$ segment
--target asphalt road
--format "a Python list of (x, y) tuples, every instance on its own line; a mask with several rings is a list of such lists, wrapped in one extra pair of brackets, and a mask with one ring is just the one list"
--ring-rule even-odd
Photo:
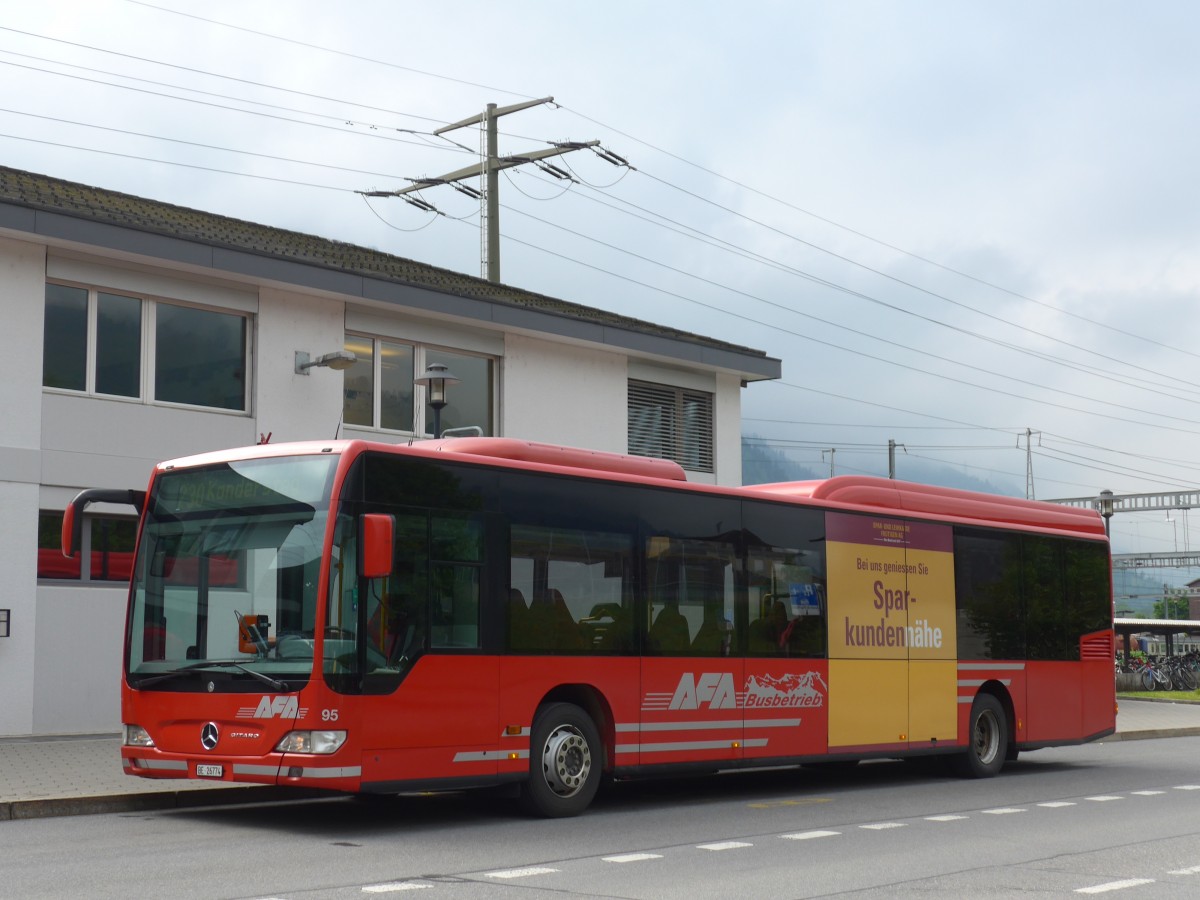
[(1000, 778), (974, 782), (932, 775), (904, 763), (869, 763), (847, 773), (801, 770), (617, 785), (577, 820), (547, 821), (524, 818), (507, 799), (477, 795), (393, 798), (368, 803), (346, 798), (253, 806), (117, 814), (0, 822), (0, 895), (18, 897), (355, 898), (420, 891), (428, 899), (488, 897), (612, 897), (663, 900), (741, 897), (950, 897), (1087, 896), (1079, 891), (1103, 892), (1108, 898), (1194, 897), (1200, 894), (1200, 738), (1191, 737), (1062, 748), (1027, 754)]

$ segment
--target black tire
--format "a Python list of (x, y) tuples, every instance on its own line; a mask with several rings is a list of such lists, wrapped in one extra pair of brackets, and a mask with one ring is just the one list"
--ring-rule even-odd
[(598, 731), (591, 719), (582, 709), (570, 703), (553, 703), (539, 709), (532, 727), (530, 749), (530, 776), (522, 791), (522, 804), (535, 815), (552, 818), (575, 816), (583, 812), (595, 797), (601, 778), (603, 765), (603, 750)]
[(1008, 723), (1003, 707), (995, 697), (989, 694), (979, 694), (972, 705), (968, 733), (968, 744), (966, 752), (955, 758), (955, 769), (963, 777), (979, 778), (992, 777), (998, 774), (1004, 765), (1008, 751)]
[(1144, 691), (1153, 691), (1156, 686), (1155, 680), (1152, 672), (1148, 668), (1142, 670), (1140, 674), (1140, 678)]

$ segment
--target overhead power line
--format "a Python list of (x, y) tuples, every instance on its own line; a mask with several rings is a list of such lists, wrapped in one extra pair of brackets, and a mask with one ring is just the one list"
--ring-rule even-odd
[[(1027, 298), (1001, 287), (998, 287), (987, 282), (981, 279), (976, 278), (966, 273), (959, 272), (948, 267), (916, 255), (902, 249), (878, 240), (867, 235), (857, 232), (831, 220), (826, 220), (819, 216), (815, 216), (815, 218), (821, 219), (836, 227), (852, 232), (889, 248), (906, 254), (914, 258), (928, 263), (937, 267), (963, 276), (979, 283), (987, 285), (996, 289), (1030, 301), (1046, 307), (1046, 308), (1061, 312), (1067, 315), (1071, 315), (1078, 319), (1085, 321), (1092, 321), (1085, 317), (1077, 316), (1065, 310), (1060, 310), (1049, 304), (1042, 303), (1031, 298)], [(760, 194), (776, 202), (781, 203), (807, 215), (813, 216), (813, 214), (807, 211), (791, 205), (784, 201), (742, 184), (715, 172), (710, 173), (715, 177), (720, 178), (747, 190)], [(231, 174), (243, 177), (258, 177), (268, 181), (285, 181), (284, 179), (272, 178), (261, 176), (250, 175), (249, 173), (241, 172), (235, 172), (203, 166), (199, 166), (177, 163), (170, 163), (177, 165), (182, 165), (189, 168), (195, 168), (204, 169), (210, 171), (221, 172), (225, 174)], [(1137, 335), (1111, 328), (1103, 323), (1093, 322), (1093, 323), (1117, 332), (1142, 340), (1148, 340)], [(131, 158), (140, 158), (126, 154), (114, 154), (107, 151), (97, 151), (93, 148), (89, 147), (80, 147), (76, 149), (83, 149), (90, 150), (94, 152), (101, 152), (110, 155), (125, 156)], [(163, 12), (169, 12), (174, 13), (174, 10), (166, 10), (149, 3), (140, 3), (137, 5), (140, 5), (159, 10)], [(239, 29), (238, 30), (248, 31), (247, 32), (261, 35), (267, 37), (283, 40), (274, 35), (270, 35), (260, 32), (254, 32), (248, 29)], [(305, 44), (302, 42), (291, 42), (303, 46), (324, 51), (328, 48), (316, 47), (315, 45)], [(695, 164), (683, 158), (668, 153), (667, 155), (679, 160), (689, 165), (695, 166)], [(639, 141), (639, 143), (645, 144), (660, 152), (666, 152), (643, 141), (640, 141), (640, 139), (629, 136), (632, 140)], [(418, 70), (410, 70), (420, 74), (432, 77), (444, 77), (434, 74), (436, 73), (422, 72)], [(388, 65), (390, 64), (382, 60), (368, 60), (364, 57), (358, 57), (371, 62), (383, 65)], [(325, 189), (329, 189), (338, 190), (334, 188), (328, 185), (320, 185), (310, 184), (305, 186), (319, 187)], [(571, 259), (571, 257), (560, 254), (554, 254), (575, 263), (579, 263), (579, 261)], [(884, 404), (879, 404), (879, 407), (885, 409), (894, 409), (894, 405)], [(1014, 349), (1019, 349), (1023, 352), (1033, 352), (1028, 348), (1011, 348)], [(757, 323), (776, 330), (774, 326), (763, 323)], [(711, 309), (719, 309), (719, 307), (707, 306), (707, 304), (702, 304)], [(1010, 325), (1014, 324), (1003, 319), (998, 319), (998, 321), (1003, 321)], [(982, 428), (986, 426), (968, 426), (972, 428)], [(170, 161), (158, 160), (155, 162), (166, 163)], [(400, 66), (396, 66), (396, 68), (404, 69), (408, 67)], [(928, 373), (937, 377), (943, 377), (934, 373)], [(302, 182), (288, 182), (286, 183), (303, 184)], [(722, 309), (720, 311), (728, 313), (731, 311)], [(58, 144), (55, 146), (69, 146), (71, 145)], [(189, 17), (199, 19), (202, 17), (193, 16)], [(344, 54), (348, 56), (354, 56), (354, 54)], [(318, 98), (327, 100), (333, 98)], [(917, 415), (927, 415), (922, 413), (917, 413)], [(226, 23), (214, 23), (217, 24), (223, 25)], [(290, 162), (301, 162), (299, 161), (293, 160)], [(171, 98), (174, 99), (186, 99), (184, 98)], [(1166, 346), (1168, 345), (1159, 344), (1159, 346)], [(226, 26), (236, 28), (238, 26)], [(303, 163), (307, 165), (311, 165), (311, 163)], [(37, 142), (40, 143), (51, 143), (49, 142)], [(923, 426), (932, 428), (933, 426)], [(1107, 451), (1107, 447), (1102, 449)], [(203, 20), (207, 22), (212, 20)], [(1178, 348), (1169, 348), (1173, 350)], [(449, 80), (457, 80), (455, 79), (446, 79)], [(244, 101), (247, 102), (255, 102), (253, 101)], [(336, 51), (328, 51), (332, 53)], [(513, 92), (505, 92), (509, 94)], [(318, 95), (310, 95), (314, 97)], [(524, 95), (516, 95), (520, 97)], [(617, 132), (614, 128), (613, 132)], [(238, 151), (230, 151), (234, 153)], [(598, 268), (594, 266), (590, 268)], [(979, 312), (978, 310), (974, 310), (975, 312)], [(1156, 344), (1159, 342), (1151, 342)], [(1179, 351), (1183, 353), (1187, 351)], [(855, 401), (859, 403), (863, 401)], [(937, 419), (941, 417), (933, 417)], [(210, 148), (213, 149), (220, 149), (218, 148)]]
[(559, 103), (560, 108), (584, 120), (649, 148), (668, 157), (734, 186), (845, 232), (923, 263), (1017, 298), (1118, 334), (1185, 355), (1200, 358), (1200, 353), (1158, 341), (1055, 306), (936, 261), (804, 208), (697, 163)]

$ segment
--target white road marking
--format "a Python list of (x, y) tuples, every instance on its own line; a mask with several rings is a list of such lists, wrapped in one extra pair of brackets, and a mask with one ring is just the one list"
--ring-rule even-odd
[(1080, 888), (1075, 890), (1076, 893), (1089, 894), (1095, 894), (1118, 890), (1147, 884), (1154, 883), (1154, 879), (1125, 879), (1127, 880), (1117, 881), (1086, 888)]
[(615, 863), (625, 863), (649, 860), (654, 859), (661, 859), (663, 855), (652, 853), (632, 853), (615, 856), (603, 857), (603, 861)]
[(813, 831), (798, 833), (784, 834), (780, 835), (780, 839), (795, 840), (805, 840), (840, 835), (842, 832), (821, 830), (819, 831)]
[[(1099, 894), (1154, 883), (1154, 879), (1133, 878), (1077, 889), (1074, 893)], [(486, 878), (513, 879), (556, 873), (559, 869), (547, 867), (528, 867), (488, 873)], [(430, 888), (430, 884), (406, 882), (362, 886), (363, 893), (385, 893)], [(778, 835), (783, 840), (808, 840), (840, 835), (844, 832), (829, 830), (815, 830)], [(625, 863), (661, 859), (664, 855), (655, 853), (630, 853), (601, 858), (606, 862)], [(698, 845), (697, 849), (715, 852), (752, 847), (752, 843), (732, 840)], [(905, 827), (907, 823), (895, 822), (882, 822), (856, 826), (864, 830), (886, 830)], [(1002, 807), (980, 810), (980, 814), (1003, 815), (1027, 812), (1027, 808)], [(944, 814), (924, 817), (925, 821), (946, 822), (969, 819), (965, 814)], [(1200, 865), (1174, 870), (1168, 873), (1173, 876), (1200, 875)], [(1036, 805), (1043, 808), (1062, 808), (1078, 805), (1071, 801), (1047, 801)], [(1121, 795), (1096, 795), (1084, 798), (1095, 803), (1124, 799)], [(1162, 790), (1130, 791), (1137, 796), (1154, 796), (1166, 793)], [(1200, 784), (1175, 786), (1174, 790), (1200, 790)]]
[(409, 882), (400, 882), (363, 886), (360, 890), (365, 893), (386, 893), (431, 888), (432, 884), (421, 884)]
[(488, 873), (486, 877), (504, 879), (511, 879), (528, 877), (538, 875), (549, 874), (558, 872), (558, 869), (545, 867), (528, 867), (524, 868)]

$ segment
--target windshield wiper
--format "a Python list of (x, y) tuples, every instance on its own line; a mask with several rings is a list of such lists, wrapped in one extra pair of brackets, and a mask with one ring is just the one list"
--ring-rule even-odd
[(186, 666), (144, 679), (137, 684), (138, 688), (146, 687), (207, 668), (215, 667), (219, 668), (223, 667), (234, 668), (249, 675), (267, 685), (276, 691), (285, 693), (291, 691), (287, 684), (262, 673), (249, 668), (235, 661), (205, 661)]

